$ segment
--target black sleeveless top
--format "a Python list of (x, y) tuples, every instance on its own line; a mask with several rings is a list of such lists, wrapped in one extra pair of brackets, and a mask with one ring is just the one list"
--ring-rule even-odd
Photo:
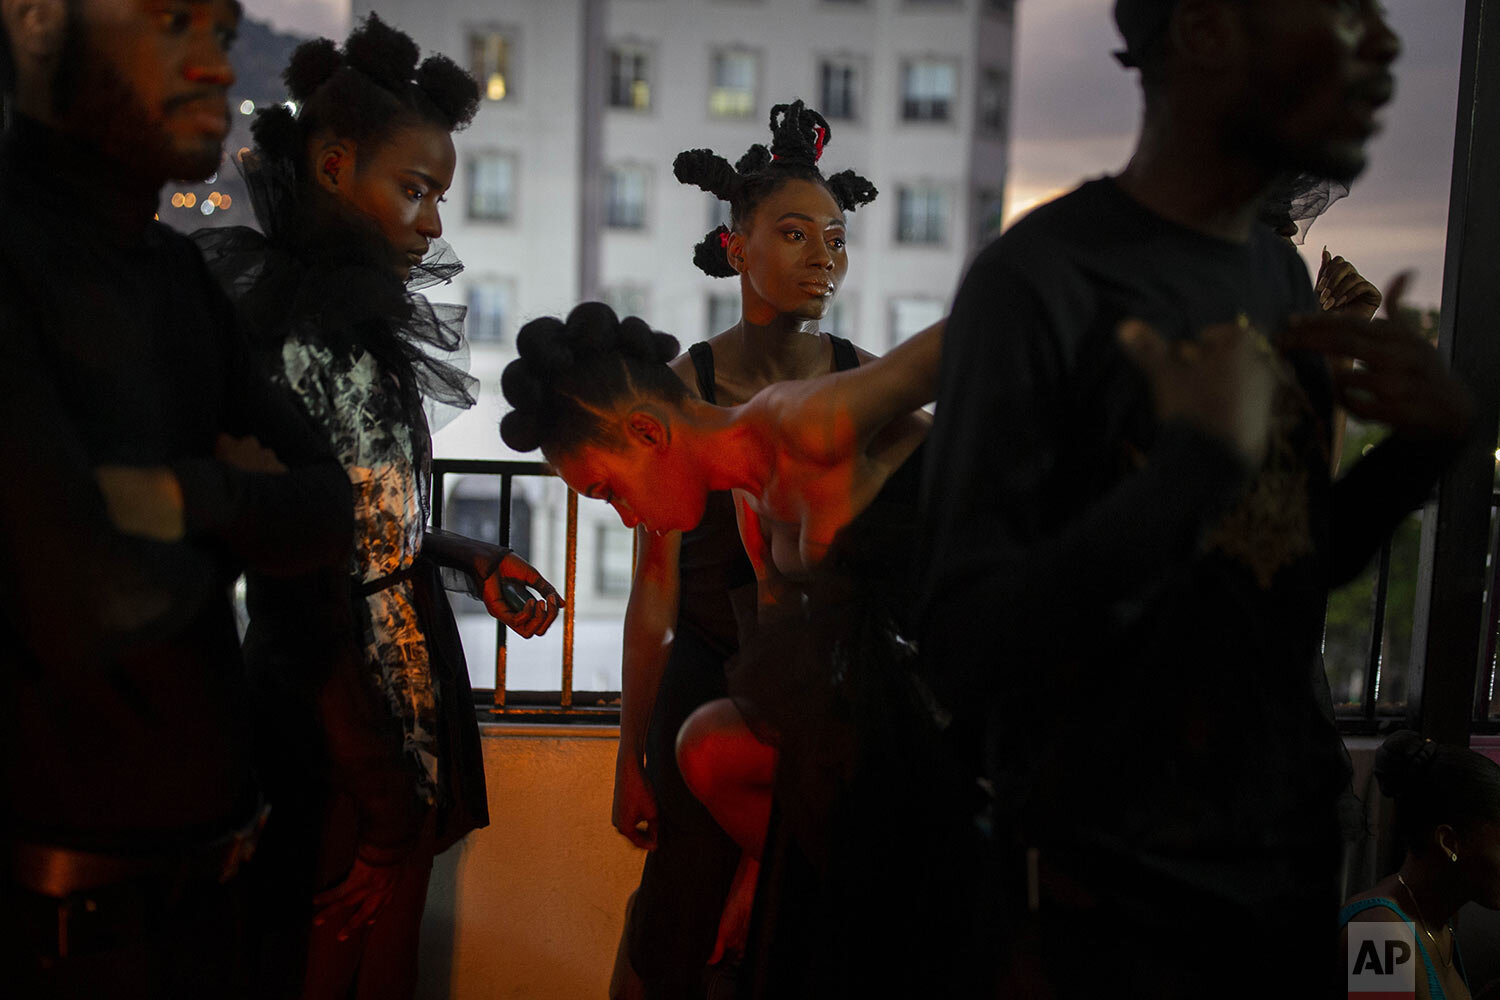
[[(678, 630), (689, 629), (722, 653), (726, 659), (738, 649), (740, 632), (739, 615), (755, 615), (755, 575), (742, 546), (730, 491), (710, 492), (702, 519), (697, 527), (683, 534), (679, 559), (680, 591)], [(701, 397), (710, 404), (717, 405), (714, 363), (711, 346), (703, 341), (689, 347)], [(858, 368), (859, 356), (853, 344), (847, 339), (829, 335), (833, 350), (834, 372)]]

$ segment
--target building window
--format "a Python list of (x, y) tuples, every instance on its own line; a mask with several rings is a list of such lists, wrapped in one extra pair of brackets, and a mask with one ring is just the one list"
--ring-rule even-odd
[(470, 284), (466, 322), (466, 336), (472, 343), (505, 344), (509, 338), (514, 317), (514, 284), (507, 279), (499, 278), (481, 278)]
[(608, 102), (610, 107), (639, 111), (649, 111), (651, 104), (650, 62), (649, 53), (638, 47), (618, 46), (611, 49), (609, 55), (609, 85)]
[(949, 208), (947, 192), (944, 188), (932, 185), (903, 185), (898, 188), (898, 209), (897, 242), (912, 244), (942, 244), (947, 238)]
[(617, 315), (622, 318), (630, 316), (645, 317), (649, 310), (649, 292), (647, 288), (638, 285), (624, 284), (609, 287), (603, 290), (601, 297), (603, 301), (613, 309)]
[(853, 121), (859, 119), (861, 69), (857, 61), (849, 58), (829, 58), (820, 61), (820, 111), (829, 121), (838, 120)]
[(997, 68), (986, 68), (981, 72), (978, 99), (979, 130), (997, 136), (1004, 136), (1007, 130), (1010, 95), (1010, 80), (1007, 72)]
[(606, 223), (610, 228), (642, 230), (645, 226), (647, 175), (645, 168), (637, 166), (616, 166), (608, 169), (606, 177)]
[(710, 114), (719, 117), (746, 118), (755, 115), (759, 57), (755, 53), (742, 50), (718, 50), (712, 54), (709, 105)]
[(474, 30), (469, 33), (470, 72), (479, 82), (486, 100), (499, 102), (514, 97), (514, 41), (511, 33), (494, 30)]
[(602, 596), (623, 596), (629, 593), (631, 584), (633, 553), (633, 533), (619, 524), (600, 521), (596, 525), (595, 591)]
[(984, 244), (999, 234), (1003, 228), (1005, 207), (1003, 190), (981, 188), (975, 192), (975, 233), (976, 245)]
[[(498, 479), (485, 476), (459, 477), (448, 498), (445, 510), (445, 528), (465, 537), (496, 543), (500, 542), (500, 492)], [(531, 550), (532, 501), (519, 489), (512, 497), (509, 547), (520, 557), (529, 561)], [(471, 611), (482, 613), (485, 608), (475, 600)]]
[(902, 67), (902, 87), (901, 102), (903, 119), (909, 121), (949, 121), (952, 117), (956, 92), (957, 72), (955, 64), (950, 61), (934, 59), (907, 60)]
[(945, 314), (945, 303), (939, 299), (914, 297), (902, 297), (891, 300), (891, 322), (889, 347), (893, 348), (908, 338), (942, 319)]
[(711, 294), (707, 302), (707, 331), (705, 339), (730, 329), (741, 320), (741, 302), (739, 294)]
[(511, 221), (515, 208), (515, 159), (511, 154), (497, 153), (481, 153), (470, 156), (468, 163), (468, 215), (470, 219), (486, 221)]

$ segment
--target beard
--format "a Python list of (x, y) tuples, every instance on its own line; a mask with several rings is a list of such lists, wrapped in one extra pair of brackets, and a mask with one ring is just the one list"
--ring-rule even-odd
[(114, 67), (105, 51), (88, 43), (86, 30), (79, 17), (79, 3), (69, 2), (66, 31), (59, 54), (52, 95), (53, 114), (67, 132), (95, 146), (139, 180), (157, 187), (171, 179), (193, 181), (207, 178), (221, 166), (222, 145), (207, 140), (187, 149), (178, 147), (158, 116), (153, 116), (129, 80)]

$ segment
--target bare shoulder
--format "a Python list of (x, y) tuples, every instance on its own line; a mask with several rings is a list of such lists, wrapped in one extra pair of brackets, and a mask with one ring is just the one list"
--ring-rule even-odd
[[(1350, 918), (1350, 923), (1397, 923), (1406, 922), (1406, 918), (1388, 905), (1377, 905), (1368, 907)], [(1350, 898), (1345, 905), (1354, 904), (1369, 900), (1390, 900), (1390, 895), (1378, 886), (1368, 891)]]

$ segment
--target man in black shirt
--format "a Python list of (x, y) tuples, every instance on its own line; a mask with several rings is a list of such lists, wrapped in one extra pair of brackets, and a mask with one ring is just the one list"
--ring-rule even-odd
[[(1397, 40), (1370, 3), (1314, 3), (1307, 0), (1119, 0), (1115, 13), (1128, 47), (1121, 60), (1141, 70), (1147, 108), (1137, 151), (1121, 176), (1092, 181), (1022, 220), (978, 257), (959, 290), (950, 323), (924, 490), (931, 555), (923, 644), (934, 683), (951, 701), (983, 712), (999, 862), (1001, 927), (1018, 953), (1037, 940), (1042, 971), (1059, 995), (1230, 996), (1246, 989), (1315, 993), (1303, 974), (1334, 982), (1340, 841), (1336, 805), (1349, 773), (1317, 663), (1327, 590), (1358, 573), (1393, 526), (1425, 496), (1469, 420), (1466, 397), (1417, 334), (1399, 323), (1288, 322), (1318, 309), (1304, 266), (1289, 245), (1254, 220), (1261, 193), (1282, 170), (1349, 179), (1361, 169), (1375, 111), (1389, 97)], [(1395, 433), (1338, 484), (1328, 480), (1333, 405), (1391, 424)], [(1331, 356), (1360, 360), (1363, 371), (1333, 371)]]
[(26, 995), (225, 995), (236, 942), (233, 895), (215, 887), (235, 870), (261, 806), (250, 770), (240, 657), (228, 587), (243, 568), (291, 574), (346, 561), (352, 536), (352, 501), (347, 479), (291, 404), (259, 377), (233, 327), (232, 313), (192, 244), (152, 219), (167, 178), (204, 178), (218, 168), (233, 75), (225, 55), (241, 14), (235, 0), (4, 0), (0, 63), (11, 120), (0, 145), (0, 546), (0, 618), (10, 642), (0, 661), (0, 924), (5, 976)]

